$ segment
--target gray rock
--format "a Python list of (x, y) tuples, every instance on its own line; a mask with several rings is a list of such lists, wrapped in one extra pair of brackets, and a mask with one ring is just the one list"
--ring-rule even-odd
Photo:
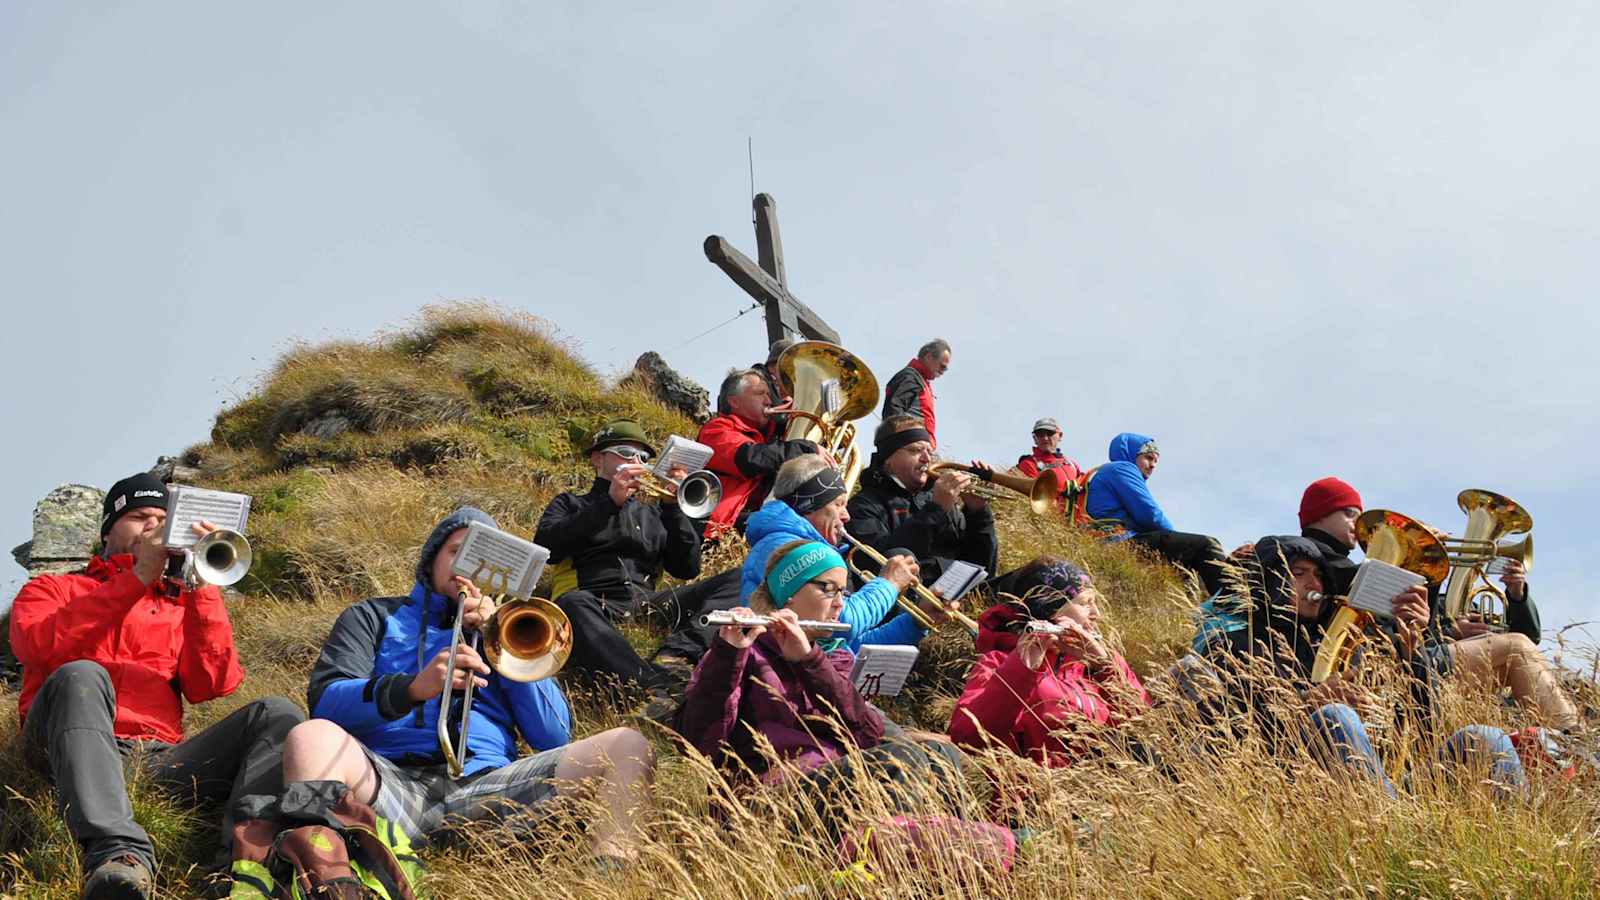
[(195, 484), (201, 473), (199, 469), (186, 464), (181, 457), (165, 456), (160, 456), (149, 472), (169, 484)]
[(27, 568), (31, 555), (32, 540), (30, 540), (15, 547), (11, 551), (14, 559), (20, 567)]
[(33, 537), (27, 551), (27, 561), (24, 565), (32, 575), (47, 571), (68, 571), (80, 567), (88, 560), (99, 537), (99, 528), (104, 492), (96, 487), (77, 484), (67, 484), (54, 489), (36, 505), (33, 516)]
[(643, 354), (638, 358), (631, 372), (623, 379), (623, 383), (638, 383), (669, 407), (680, 411), (697, 423), (704, 423), (711, 417), (709, 392), (703, 387), (672, 369), (659, 354), (652, 351)]
[(302, 434), (321, 439), (331, 439), (351, 429), (354, 425), (349, 418), (337, 412), (327, 412), (305, 423), (299, 430)]

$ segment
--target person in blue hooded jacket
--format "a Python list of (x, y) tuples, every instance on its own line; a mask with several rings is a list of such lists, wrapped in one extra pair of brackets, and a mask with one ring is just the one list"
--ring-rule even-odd
[(1108, 451), (1108, 462), (1089, 473), (1085, 511), (1093, 520), (1118, 523), (1122, 530), (1108, 538), (1114, 541), (1131, 540), (1153, 549), (1171, 562), (1195, 570), (1209, 594), (1216, 594), (1222, 587), (1227, 560), (1218, 541), (1212, 536), (1177, 531), (1149, 490), (1147, 483), (1159, 463), (1160, 452), (1154, 438), (1125, 431), (1112, 439)]
[[(466, 579), (452, 576), (451, 569), (472, 521), (495, 526), (488, 514), (466, 506), (441, 521), (423, 546), (413, 589), (407, 596), (371, 599), (350, 606), (337, 619), (311, 674), (307, 704), (314, 718), (290, 731), (284, 750), (284, 782), (341, 782), (414, 841), (439, 832), (448, 822), (530, 811), (584, 781), (607, 813), (588, 824), (596, 859), (609, 868), (631, 860), (655, 764), (651, 747), (637, 731), (619, 727), (572, 743), (570, 707), (554, 678), (519, 683), (496, 675), (468, 644), (457, 652), (454, 684), (444, 685), (455, 615), (462, 614), (465, 628), (480, 628), (495, 604)], [(476, 683), (463, 777), (450, 779), (435, 733), (443, 699), (448, 696), (453, 735), (458, 733), (462, 703), (458, 693), (471, 677)], [(535, 752), (518, 758), (519, 735)]]
[[(741, 571), (740, 605), (748, 605), (749, 598), (763, 582), (768, 561), (778, 548), (794, 540), (821, 541), (843, 551), (849, 550), (842, 537), (850, 518), (847, 508), (848, 496), (842, 474), (819, 456), (811, 455), (789, 461), (780, 468), (774, 481), (773, 498), (749, 518), (745, 535), (752, 545)], [(919, 574), (915, 560), (908, 554), (891, 555), (883, 573), (846, 598), (839, 620), (853, 626), (844, 643), (853, 652), (865, 644), (917, 644), (927, 633), (910, 614), (902, 612), (884, 621), (895, 608), (896, 599)], [(944, 610), (927, 610), (938, 620)]]

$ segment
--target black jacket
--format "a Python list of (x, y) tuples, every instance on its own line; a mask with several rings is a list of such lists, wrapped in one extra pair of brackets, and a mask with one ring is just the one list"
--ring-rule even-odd
[(893, 415), (911, 415), (922, 419), (921, 395), (927, 383), (923, 376), (912, 367), (908, 365), (892, 376), (885, 389), (885, 398), (881, 418), (886, 419)]
[(1321, 554), (1324, 568), (1327, 573), (1327, 593), (1337, 595), (1347, 595), (1352, 581), (1359, 564), (1350, 558), (1351, 548), (1346, 548), (1330, 534), (1319, 529), (1307, 528), (1302, 530), (1302, 536), (1314, 543)]
[(882, 553), (898, 547), (911, 550), (921, 567), (921, 580), (931, 586), (951, 560), (958, 559), (983, 567), (993, 576), (998, 564), (998, 542), (992, 510), (967, 511), (959, 504), (953, 514), (934, 503), (931, 486), (913, 494), (879, 468), (871, 468), (862, 475), (860, 491), (848, 502), (850, 521), (847, 527), (852, 535)]
[(609, 496), (610, 482), (597, 477), (587, 494), (563, 493), (555, 497), (542, 514), (534, 540), (551, 551), (550, 563), (572, 560), (580, 588), (606, 599), (629, 603), (653, 591), (662, 570), (682, 580), (698, 577), (701, 566), (701, 540), (693, 524), (672, 501), (649, 505), (631, 497), (620, 509)]

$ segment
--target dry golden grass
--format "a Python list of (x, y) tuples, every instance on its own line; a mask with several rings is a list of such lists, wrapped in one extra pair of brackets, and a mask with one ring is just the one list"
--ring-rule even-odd
[[(625, 723), (646, 731), (658, 754), (656, 802), (637, 868), (619, 880), (594, 873), (581, 834), (588, 809), (577, 803), (528, 843), (485, 828), (470, 847), (429, 851), (429, 885), (437, 897), (659, 897), (890, 896), (1006, 897), (1595, 896), (1600, 864), (1600, 786), (1541, 777), (1526, 800), (1496, 801), (1484, 787), (1423, 760), (1400, 801), (1333, 777), (1308, 758), (1271, 759), (1247, 721), (1232, 722), (1239, 735), (1203, 725), (1161, 674), (1187, 646), (1198, 589), (1167, 566), (1010, 508), (999, 515), (1003, 569), (1048, 552), (1082, 563), (1105, 596), (1109, 631), (1162, 703), (1128, 729), (1165, 760), (1174, 778), (1157, 773), (1112, 739), (1097, 758), (1068, 770), (1046, 770), (1000, 752), (974, 755), (965, 813), (981, 816), (992, 783), (1023, 790), (1013, 811), (1038, 834), (1009, 877), (988, 871), (960, 849), (917, 864), (898, 856), (877, 865), (873, 883), (836, 883), (834, 851), (819, 838), (808, 803), (782, 791), (745, 800), (726, 826), (709, 818), (708, 796), (728, 793), (720, 773), (661, 729), (604, 704), (599, 696), (569, 685), (580, 737)], [(332, 621), (351, 601), (409, 590), (417, 552), (434, 521), (463, 503), (481, 507), (513, 531), (530, 535), (544, 506), (557, 492), (588, 485), (587, 467), (574, 454), (583, 432), (609, 416), (632, 415), (653, 435), (692, 434), (694, 425), (633, 387), (609, 387), (538, 318), (479, 304), (427, 308), (410, 326), (366, 342), (295, 348), (267, 375), (258, 391), (218, 414), (211, 441), (186, 453), (210, 485), (249, 492), (255, 499), (250, 529), (259, 560), (230, 609), (249, 677), (237, 695), (188, 710), (186, 727), (198, 730), (252, 699), (281, 694), (303, 703), (306, 677)], [(14, 694), (0, 693), (0, 896), (71, 899), (77, 895), (78, 861), (46, 786), (20, 759)], [(158, 841), (164, 898), (194, 897), (215, 838), (212, 814), (182, 811), (135, 784), (136, 813)], [(946, 632), (926, 641), (914, 688), (884, 705), (898, 722), (943, 731), (971, 661), (971, 643)], [(1448, 727), (1475, 721), (1514, 727), (1526, 720), (1492, 696), (1449, 691), (1438, 714)], [(862, 822), (882, 817), (889, 807), (881, 785), (858, 783), (852, 793)], [(299, 429), (328, 413), (342, 415), (357, 427), (333, 438), (314, 438)], [(707, 575), (739, 563), (745, 547), (729, 541), (704, 563)], [(1590, 707), (1600, 707), (1593, 671), (1575, 685)], [(641, 625), (628, 630), (635, 645), (652, 646), (661, 632)]]

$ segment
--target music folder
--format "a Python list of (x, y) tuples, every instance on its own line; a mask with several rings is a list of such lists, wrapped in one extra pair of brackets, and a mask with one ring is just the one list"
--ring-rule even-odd
[(506, 594), (518, 598), (531, 597), (551, 552), (546, 548), (481, 522), (473, 522), (468, 525), (468, 533), (451, 569), (452, 574), (462, 576), (473, 582), (486, 594)]
[(715, 453), (711, 446), (674, 434), (669, 436), (661, 455), (654, 466), (654, 473), (664, 479), (669, 478), (668, 473), (672, 468), (680, 466), (687, 472), (691, 473), (704, 469)]
[(1413, 586), (1426, 584), (1426, 579), (1422, 576), (1383, 561), (1369, 559), (1361, 563), (1351, 584), (1347, 601), (1351, 607), (1368, 611), (1383, 618), (1393, 618), (1393, 599), (1401, 592)]
[(190, 527), (204, 519), (222, 529), (244, 533), (252, 498), (248, 495), (200, 488), (186, 485), (170, 487), (168, 496), (165, 543), (170, 550), (182, 550), (192, 547), (200, 539)]
[(851, 671), (850, 680), (865, 699), (883, 696), (895, 696), (901, 691), (920, 652), (915, 645), (882, 645), (871, 644), (860, 647)]
[(947, 602), (955, 602), (962, 598), (969, 590), (987, 577), (987, 571), (983, 568), (961, 560), (953, 560), (944, 570), (939, 578), (930, 586), (930, 590), (936, 591)]

